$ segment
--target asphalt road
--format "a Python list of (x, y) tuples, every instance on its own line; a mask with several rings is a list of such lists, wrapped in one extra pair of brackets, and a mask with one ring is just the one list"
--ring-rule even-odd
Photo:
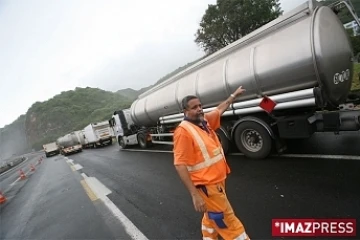
[(1, 216), (0, 238), (3, 239), (116, 239), (128, 239), (124, 229), (114, 219), (99, 199), (91, 199), (84, 187), (80, 173), (73, 171), (71, 165), (66, 162), (63, 156), (57, 156), (44, 160), (32, 174), (25, 180), (18, 181), (14, 187), (20, 189), (13, 197), (6, 196), (9, 200), (3, 205), (1, 205)]
[[(287, 149), (283, 154), (314, 154), (337, 155), (343, 155), (360, 156), (360, 131), (358, 132), (344, 132), (337, 135), (333, 133), (316, 133), (311, 137), (307, 139), (290, 139), (286, 140), (287, 145)], [(162, 150), (171, 151), (173, 146), (169, 145), (154, 145), (145, 150)], [(239, 153), (239, 151), (232, 145), (229, 151), (231, 153)], [(130, 146), (129, 149), (138, 149), (138, 147)], [(117, 146), (117, 142), (113, 144)]]
[(0, 191), (8, 195), (13, 195), (12, 191), (16, 188), (13, 188), (14, 184), (19, 180), (20, 174), (19, 170), (21, 170), (26, 174), (24, 175), (28, 175), (32, 174), (31, 167), (31, 163), (36, 169), (38, 165), (40, 157), (43, 155), (39, 153), (35, 153), (37, 154), (30, 154), (24, 155), (26, 159), (22, 162), (16, 166), (1, 174), (0, 175)]
[[(271, 239), (271, 218), (293, 218), (298, 217), (321, 218), (353, 218), (360, 219), (360, 190), (359, 186), (360, 178), (360, 161), (348, 161), (320, 159), (300, 159), (274, 158), (258, 161), (250, 160), (240, 156), (229, 156), (228, 160), (232, 170), (227, 183), (227, 192), (234, 209), (246, 227), (249, 234), (253, 239)], [(168, 153), (152, 153), (119, 151), (117, 145), (95, 150), (90, 150), (68, 157), (83, 166), (82, 171), (88, 175), (95, 177), (112, 191), (109, 197), (138, 228), (150, 239), (199, 239), (201, 235), (200, 226), (201, 215), (194, 211), (191, 200), (175, 171), (172, 164), (172, 155)]]
[(329, 132), (322, 133), (318, 133), (314, 134), (311, 138), (307, 139), (291, 140), (287, 140), (288, 149), (287, 150), (288, 153), (305, 154), (323, 154), (346, 155), (351, 155), (360, 156), (360, 131), (358, 132), (343, 132), (337, 135), (333, 133), (327, 133)]
[[(202, 215), (194, 211), (191, 199), (176, 173), (172, 163), (172, 153), (150, 153), (122, 151), (115, 144), (104, 148), (85, 150), (81, 153), (71, 155), (66, 158), (60, 155), (46, 159), (37, 167), (35, 172), (25, 181), (19, 181), (14, 185), (21, 189), (5, 205), (1, 205), (1, 218), (0, 239), (7, 239), (130, 239), (130, 236), (143, 234), (149, 239), (201, 239), (200, 223)], [(251, 160), (241, 156), (228, 156), (228, 161), (232, 171), (227, 182), (227, 194), (236, 213), (244, 224), (248, 233), (252, 239), (271, 239), (271, 218), (356, 218), (359, 230), (360, 208), (359, 200), (360, 196), (360, 161), (344, 160), (286, 158), (271, 158), (263, 160)], [(95, 198), (84, 186), (84, 180), (96, 194)], [(342, 147), (338, 144), (333, 144), (332, 150)], [(300, 148), (310, 147), (304, 145)]]

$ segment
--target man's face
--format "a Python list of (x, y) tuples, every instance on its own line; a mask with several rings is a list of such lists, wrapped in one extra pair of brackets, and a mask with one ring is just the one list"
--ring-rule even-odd
[(193, 99), (188, 102), (188, 108), (184, 110), (185, 116), (189, 118), (190, 119), (197, 121), (202, 121), (204, 116), (204, 115), (201, 103), (199, 99)]

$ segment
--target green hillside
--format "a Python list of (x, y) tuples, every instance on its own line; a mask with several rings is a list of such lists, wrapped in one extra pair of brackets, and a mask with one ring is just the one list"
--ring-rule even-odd
[(354, 73), (353, 77), (351, 90), (354, 91), (359, 91), (360, 89), (360, 78), (359, 80), (360, 72), (360, 63), (356, 63), (355, 65), (354, 63)]
[(27, 138), (30, 146), (37, 149), (41, 148), (42, 144), (53, 141), (69, 132), (82, 129), (91, 122), (101, 121), (110, 119), (114, 110), (129, 107), (130, 103), (131, 103), (129, 99), (121, 95), (95, 88), (77, 88), (73, 91), (67, 91), (55, 96), (47, 101), (34, 103), (29, 109), (26, 115), (25, 125)]

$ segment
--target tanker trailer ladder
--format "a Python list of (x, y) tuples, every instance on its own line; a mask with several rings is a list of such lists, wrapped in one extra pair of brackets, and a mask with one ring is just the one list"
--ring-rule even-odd
[[(351, 1), (349, 0), (339, 0), (341, 1), (336, 1), (328, 5), (328, 7), (329, 7), (337, 14), (345, 7), (348, 9), (354, 20), (355, 20), (359, 27), (360, 27), (360, 20)], [(341, 6), (341, 4), (344, 4), (344, 6)]]

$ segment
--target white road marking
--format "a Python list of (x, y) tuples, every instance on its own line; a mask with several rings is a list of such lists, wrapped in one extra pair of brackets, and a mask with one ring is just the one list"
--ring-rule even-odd
[[(344, 160), (360, 160), (360, 156), (350, 155), (334, 155), (316, 154), (285, 154), (281, 155), (278, 156), (282, 157), (291, 158), (291, 157), (296, 158), (312, 158), (325, 159)], [(275, 154), (274, 156), (276, 156)]]
[(121, 221), (126, 231), (131, 238), (131, 239), (138, 240), (142, 239), (144, 240), (148, 240), (148, 238), (131, 222), (117, 207), (110, 199), (105, 196), (106, 197), (101, 198), (105, 204), (114, 215), (115, 216)]
[(172, 151), (164, 150), (154, 150), (138, 149), (124, 149), (120, 150), (123, 151), (138, 152), (146, 152), (161, 153), (172, 153)]
[(83, 168), (80, 164), (75, 164), (74, 166), (75, 170), (79, 170)]
[(121, 210), (106, 196), (112, 192), (96, 178), (94, 177), (89, 177), (84, 173), (80, 174), (82, 175), (89, 187), (99, 199), (103, 201), (105, 205), (114, 215), (121, 223), (124, 226), (125, 230), (130, 237), (135, 240), (136, 239), (141, 239), (148, 240), (148, 238), (129, 220), (121, 211)]
[[(273, 157), (290, 158), (313, 158), (324, 159), (343, 160), (360, 160), (360, 156), (352, 155), (336, 155), (316, 154), (284, 154), (278, 155), (274, 154), (269, 156)], [(173, 153), (173, 151), (163, 150), (156, 150), (136, 149), (123, 149), (120, 151), (140, 152), (162, 153)], [(244, 154), (242, 153), (231, 153), (227, 155), (234, 156), (244, 156)]]
[[(15, 181), (10, 184), (8, 188), (4, 191), (5, 193), (11, 190), (14, 185), (19, 181), (22, 179), (19, 177), (15, 180)], [(29, 170), (27, 171), (29, 172), (24, 173), (26, 177), (27, 178), (33, 174), (34, 173), (30, 174), (29, 176), (29, 173), (31, 173), (31, 169)], [(23, 169), (21, 168), (17, 170)]]

